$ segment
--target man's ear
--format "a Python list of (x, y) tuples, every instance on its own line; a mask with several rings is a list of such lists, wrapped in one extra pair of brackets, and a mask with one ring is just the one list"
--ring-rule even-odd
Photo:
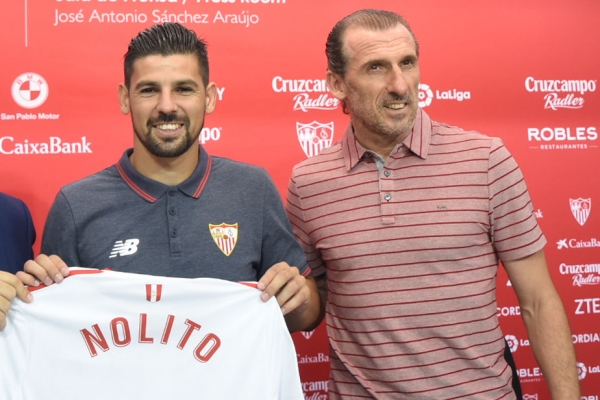
[(217, 91), (217, 87), (215, 83), (214, 82), (210, 82), (207, 86), (205, 92), (206, 90), (206, 94), (205, 109), (206, 114), (209, 114), (213, 112), (216, 106), (218, 94)]
[(340, 101), (344, 100), (347, 96), (347, 89), (344, 80), (342, 76), (330, 70), (327, 70), (326, 77), (326, 82), (329, 89), (334, 96)]
[(129, 95), (128, 90), (124, 83), (121, 83), (118, 88), (118, 92), (120, 108), (123, 114), (127, 115), (130, 111)]

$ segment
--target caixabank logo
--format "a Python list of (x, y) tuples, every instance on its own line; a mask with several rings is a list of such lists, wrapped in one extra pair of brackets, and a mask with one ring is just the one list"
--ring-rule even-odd
[(436, 89), (431, 88), (428, 84), (420, 83), (418, 87), (419, 93), (418, 92), (419, 100), (419, 107), (424, 108), (432, 104), (434, 100), (451, 101), (456, 101), (460, 102), (471, 99), (471, 95), (470, 91), (466, 91), (455, 89), (442, 90)]

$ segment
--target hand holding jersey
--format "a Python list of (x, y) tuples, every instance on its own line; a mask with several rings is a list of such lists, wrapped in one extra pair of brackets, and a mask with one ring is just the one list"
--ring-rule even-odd
[(0, 271), (0, 331), (3, 331), (7, 322), (7, 315), (12, 302), (15, 298), (19, 298), (22, 302), (30, 303), (33, 299), (32, 295), (29, 292), (24, 286), (22, 282), (14, 275), (8, 272)]
[[(300, 274), (298, 268), (289, 265), (285, 262), (281, 262), (272, 266), (263, 276), (258, 283), (257, 288), (263, 292), (260, 296), (262, 300), (266, 302), (272, 297), (276, 297), (284, 315), (288, 315), (292, 313), (302, 313), (307, 308), (312, 295), (316, 294), (316, 290), (312, 291), (310, 287), (315, 285), (313, 277), (306, 278)], [(60, 283), (68, 276), (70, 271), (62, 259), (55, 255), (50, 256), (40, 255), (34, 260), (28, 261), (25, 265), (25, 273), (19, 273), (19, 278), (22, 283), (31, 286), (37, 286), (42, 282), (48, 286), (54, 283)], [(15, 296), (13, 295), (4, 307), (0, 306), (0, 328), (3, 328), (2, 323), (6, 324), (5, 317), (12, 300)], [(290, 318), (286, 318), (290, 332), (303, 328), (294, 324)], [(28, 292), (23, 295), (27, 296)]]

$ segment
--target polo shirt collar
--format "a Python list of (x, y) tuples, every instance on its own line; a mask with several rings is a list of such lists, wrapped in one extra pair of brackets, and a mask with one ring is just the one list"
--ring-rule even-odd
[[(423, 159), (427, 158), (432, 132), (432, 122), (429, 116), (420, 108), (418, 108), (414, 124), (410, 134), (404, 140), (401, 144), (396, 145), (389, 156), (395, 155), (404, 145), (417, 156)], [(342, 142), (342, 153), (346, 169), (349, 171), (360, 162), (364, 155), (368, 150), (359, 143), (354, 136), (351, 122), (345, 132)]]
[(141, 197), (150, 202), (156, 202), (168, 190), (176, 189), (190, 197), (198, 199), (209, 178), (212, 167), (212, 159), (202, 146), (199, 146), (199, 162), (196, 168), (190, 177), (180, 184), (174, 187), (163, 184), (142, 175), (133, 166), (129, 158), (133, 152), (132, 148), (125, 151), (116, 165), (117, 170), (126, 184)]

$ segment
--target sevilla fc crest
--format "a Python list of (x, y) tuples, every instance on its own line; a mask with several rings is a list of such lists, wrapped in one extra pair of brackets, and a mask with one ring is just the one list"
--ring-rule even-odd
[(150, 302), (157, 302), (161, 300), (162, 290), (162, 284), (146, 284), (146, 300)]
[(310, 339), (313, 334), (314, 334), (315, 330), (313, 330), (308, 332), (302, 331), (301, 332), (301, 333), (307, 340)]
[(214, 241), (221, 251), (228, 257), (233, 251), (236, 245), (238, 236), (238, 223), (232, 224), (222, 223), (218, 225), (209, 224), (209, 229)]
[(334, 126), (333, 122), (323, 124), (316, 121), (309, 124), (304, 124), (297, 122), (296, 125), (297, 133), (299, 142), (303, 150), (307, 157), (312, 157), (318, 155), (322, 149), (331, 146), (334, 134)]
[(570, 205), (571, 210), (574, 217), (581, 226), (583, 226), (587, 220), (591, 210), (591, 198), (587, 199), (580, 198), (578, 199), (569, 199)]

